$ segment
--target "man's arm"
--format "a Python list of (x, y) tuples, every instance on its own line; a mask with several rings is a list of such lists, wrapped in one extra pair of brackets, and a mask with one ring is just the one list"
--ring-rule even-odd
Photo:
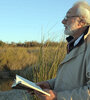
[(54, 78), (55, 79), (51, 79), (46, 81), (38, 82), (37, 85), (41, 87), (43, 89), (52, 89), (53, 91), (55, 82), (56, 79)]
[(57, 92), (57, 100), (90, 100), (90, 87), (89, 89), (90, 86), (88, 85), (86, 86), (85, 86), (75, 89), (68, 91)]
[(54, 86), (56, 78), (48, 80), (47, 81), (49, 85), (51, 90), (52, 89), (53, 91), (54, 87)]
[(82, 87), (71, 90), (61, 91), (56, 92), (52, 90), (48, 89), (44, 89), (44, 91), (48, 92), (50, 95), (50, 97), (46, 95), (43, 95), (43, 94), (36, 91), (35, 92), (36, 95), (42, 100), (90, 100), (90, 80), (88, 81), (86, 86), (82, 86)]
[(37, 85), (41, 87), (43, 89), (50, 89), (50, 86), (48, 82), (46, 81), (41, 81), (43, 82), (38, 82)]
[(90, 88), (89, 84), (88, 86), (86, 86), (75, 89), (69, 91), (67, 90), (68, 91), (56, 92), (52, 90), (48, 90), (50, 89), (44, 90), (50, 94), (50, 96), (44, 95), (43, 94), (36, 91), (35, 92), (36, 95), (42, 100), (90, 100), (90, 90), (89, 86)]
[(82, 86), (82, 87), (71, 90), (61, 91), (56, 92), (52, 90), (48, 89), (44, 89), (44, 91), (48, 92), (51, 96), (50, 97), (46, 95), (43, 95), (43, 94), (36, 91), (35, 92), (36, 95), (42, 100), (90, 100), (90, 79), (89, 81), (88, 79), (87, 84), (86, 86)]

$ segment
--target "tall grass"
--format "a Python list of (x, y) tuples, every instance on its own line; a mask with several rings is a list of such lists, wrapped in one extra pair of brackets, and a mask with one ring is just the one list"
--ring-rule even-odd
[[(56, 75), (59, 65), (64, 58), (66, 54), (66, 43), (62, 42), (60, 42), (60, 44), (56, 47), (48, 47), (50, 46), (43, 47), (43, 45), (40, 49), (38, 58), (39, 58), (37, 63), (33, 68), (33, 80), (34, 82), (38, 82), (48, 80), (53, 78), (57, 76)], [(36, 96), (34, 99), (35, 100), (39, 100)]]
[(66, 52), (66, 44), (64, 42), (60, 42), (60, 44), (56, 47), (52, 47), (46, 46), (48, 47), (43, 47), (43, 45), (40, 49), (39, 54), (38, 58), (39, 57), (37, 64), (33, 69), (34, 77), (34, 81), (37, 82), (38, 82), (50, 79), (55, 77), (58, 69), (58, 66), (63, 59), (64, 59)]
[(30, 66), (36, 63), (37, 62), (38, 50), (40, 48), (31, 48), (17, 47), (9, 47), (7, 48), (3, 47), (5, 48), (0, 48), (0, 70), (5, 70), (3, 69), (7, 67), (7, 69), (14, 70), (20, 70), (28, 66)]
[[(48, 80), (53, 78), (57, 76), (56, 75), (59, 65), (64, 58), (66, 53), (66, 43), (64, 42), (60, 42), (58, 46), (54, 47), (56, 46), (49, 46), (49, 44), (46, 46), (42, 45), (40, 48), (30, 48), (16, 47), (0, 48), (0, 70), (10, 70), (11, 73), (14, 69), (15, 70), (14, 74), (18, 73), (19, 74), (32, 81), (37, 82)], [(38, 100), (38, 98), (34, 97), (35, 98), (31, 100)]]

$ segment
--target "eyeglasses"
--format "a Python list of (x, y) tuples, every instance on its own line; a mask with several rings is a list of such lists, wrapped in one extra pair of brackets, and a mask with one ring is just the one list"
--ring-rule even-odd
[(67, 20), (71, 18), (80, 17), (78, 16), (65, 16), (64, 20)]

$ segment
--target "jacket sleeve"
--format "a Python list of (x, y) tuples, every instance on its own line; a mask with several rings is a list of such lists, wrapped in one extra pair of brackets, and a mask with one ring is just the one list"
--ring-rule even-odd
[(47, 80), (47, 81), (49, 84), (51, 89), (53, 90), (54, 89), (55, 79), (56, 81), (55, 77), (54, 79)]
[(74, 89), (70, 91), (57, 92), (57, 100), (90, 100), (90, 85), (86, 85), (88, 86), (79, 87), (81, 88)]
[(61, 91), (57, 92), (57, 100), (90, 100), (90, 49), (89, 47), (85, 55), (85, 59), (86, 73), (86, 77), (85, 75), (87, 82), (86, 80), (86, 85), (79, 88), (74, 89), (69, 91), (68, 90), (66, 91), (59, 92)]

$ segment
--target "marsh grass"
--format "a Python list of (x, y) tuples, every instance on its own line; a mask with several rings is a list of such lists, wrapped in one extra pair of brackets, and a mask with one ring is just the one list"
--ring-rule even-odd
[(38, 50), (40, 48), (31, 48), (17, 47), (9, 47), (7, 48), (3, 47), (5, 48), (0, 48), (0, 70), (3, 70), (7, 67), (8, 70), (19, 70), (23, 69), (28, 66), (30, 66), (36, 63), (37, 62)]
[[(18, 74), (34, 82), (38, 82), (48, 80), (54, 78), (56, 75), (59, 65), (64, 58), (66, 54), (66, 43), (61, 41), (58, 46), (49, 46), (49, 44), (47, 44), (47, 46), (42, 45), (41, 47), (32, 48), (16, 47), (0, 48), (0, 70), (4, 70), (12, 72), (12, 74)], [(34, 95), (34, 99), (31, 100), (40, 100), (35, 96)], [(4, 86), (2, 84), (2, 87), (0, 87), (3, 91)], [(27, 99), (28, 100), (25, 96), (25, 100)], [(8, 84), (10, 83), (5, 82)], [(11, 86), (11, 83), (10, 84)]]
[(58, 67), (61, 62), (64, 58), (66, 53), (66, 44), (64, 42), (60, 42), (60, 44), (56, 47), (52, 47), (46, 46), (48, 47), (43, 47), (43, 45), (40, 49), (39, 54), (38, 58), (39, 57), (37, 64), (33, 69), (34, 77), (34, 81), (37, 82), (38, 82), (50, 79), (55, 77), (58, 69)]
[[(64, 58), (66, 54), (66, 43), (62, 42), (61, 41), (57, 47), (50, 47), (48, 46), (49, 44), (45, 47), (43, 45), (40, 49), (38, 59), (36, 66), (33, 67), (33, 80), (34, 82), (38, 82), (48, 80), (53, 78), (57, 76), (56, 75), (59, 65)], [(34, 99), (35, 100), (39, 100), (36, 96)]]

